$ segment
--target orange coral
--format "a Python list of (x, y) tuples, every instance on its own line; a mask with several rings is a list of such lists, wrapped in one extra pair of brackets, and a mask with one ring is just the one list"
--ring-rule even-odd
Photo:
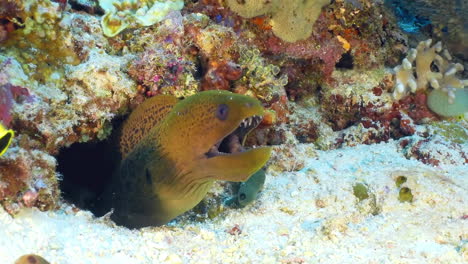
[(228, 61), (224, 61), (220, 62), (216, 61), (210, 61), (208, 65), (208, 69), (206, 73), (203, 78), (201, 86), (202, 90), (230, 90), (230, 82), (228, 81), (233, 81), (239, 79), (242, 75), (242, 68), (238, 64)]

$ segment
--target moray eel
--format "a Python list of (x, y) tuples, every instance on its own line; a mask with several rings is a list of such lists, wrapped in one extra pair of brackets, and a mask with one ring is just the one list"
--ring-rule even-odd
[(133, 228), (162, 225), (197, 205), (204, 197), (215, 180), (242, 182), (247, 180), (250, 176), (263, 167), (270, 157), (271, 147), (260, 147), (238, 152), (248, 133), (260, 123), (264, 110), (259, 101), (254, 98), (225, 91), (213, 91), (199, 92), (179, 102), (175, 97), (165, 95), (157, 96), (148, 99), (133, 111), (123, 126), (119, 142), (122, 159), (112, 179), (112, 206), (114, 211), (111, 216), (112, 220), (118, 224)]
[(245, 182), (240, 183), (239, 189), (237, 195), (237, 201), (239, 205), (239, 206), (244, 207), (254, 201), (263, 187), (266, 178), (265, 171), (264, 169), (261, 169), (255, 173)]

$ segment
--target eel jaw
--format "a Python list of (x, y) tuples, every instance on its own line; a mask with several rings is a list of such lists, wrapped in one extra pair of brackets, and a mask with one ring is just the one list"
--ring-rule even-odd
[(250, 132), (259, 125), (262, 120), (262, 116), (254, 115), (241, 121), (238, 127), (234, 131), (227, 135), (210, 148), (208, 152), (204, 153), (206, 158), (211, 158), (216, 156), (233, 154), (234, 153), (242, 152), (245, 150), (243, 146), (247, 135)]

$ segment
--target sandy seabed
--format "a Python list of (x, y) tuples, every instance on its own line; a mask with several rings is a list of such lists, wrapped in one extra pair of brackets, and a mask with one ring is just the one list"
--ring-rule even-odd
[[(43, 212), (33, 209), (24, 210), (14, 219), (0, 208), (0, 263), (12, 263), (21, 255), (29, 253), (39, 254), (51, 262), (59, 264), (94, 263), (293, 263), (468, 263), (468, 165), (455, 166), (451, 165), (429, 166), (415, 160), (405, 158), (399, 149), (396, 141), (383, 144), (358, 146), (329, 151), (316, 151), (312, 157), (307, 157), (305, 168), (294, 172), (281, 172), (269, 171), (264, 189), (256, 202), (242, 209), (231, 209), (221, 216), (203, 223), (173, 223), (167, 226), (134, 230), (114, 226), (106, 220), (96, 218), (89, 212), (72, 210), (71, 206), (64, 204), (60, 210), (52, 212)], [(399, 189), (394, 182), (398, 176), (405, 176), (407, 181), (403, 186), (410, 188), (414, 197), (413, 203), (398, 201)], [(353, 187), (357, 182), (368, 186), (369, 198), (359, 201), (353, 193)]]

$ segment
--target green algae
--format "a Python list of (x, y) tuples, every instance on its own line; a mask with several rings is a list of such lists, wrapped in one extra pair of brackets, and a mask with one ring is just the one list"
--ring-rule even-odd
[(359, 201), (362, 201), (369, 198), (369, 196), (368, 189), (366, 185), (362, 183), (358, 183), (353, 186), (353, 192), (354, 196), (358, 198)]
[(398, 176), (395, 181), (396, 187), (399, 188), (407, 181), (407, 178), (404, 176)]
[(398, 199), (401, 202), (410, 202), (410, 204), (413, 200), (413, 196), (410, 188), (406, 187), (404, 187), (400, 189)]
[(468, 129), (464, 127), (458, 122), (451, 122), (445, 121), (443, 122), (435, 122), (431, 123), (431, 126), (433, 130), (433, 134), (437, 134), (437, 135), (441, 136), (451, 142), (459, 144), (463, 144), (468, 142)]

